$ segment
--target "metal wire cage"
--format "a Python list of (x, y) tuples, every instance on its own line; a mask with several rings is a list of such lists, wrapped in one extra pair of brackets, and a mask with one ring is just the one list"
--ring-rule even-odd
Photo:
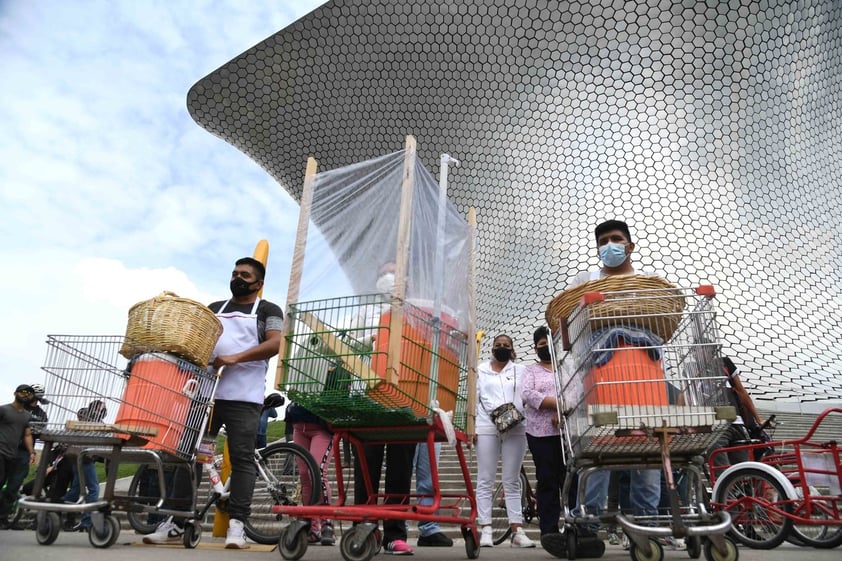
[(387, 367), (389, 353), (391, 297), (382, 293), (302, 302), (290, 305), (289, 316), (291, 326), (282, 363), (283, 381), (291, 399), (335, 426), (388, 426), (423, 423), (431, 412), (434, 399), (441, 410), (453, 412), (454, 427), (464, 429), (467, 421), (467, 369), (468, 337), (457, 328), (455, 319), (442, 312), (437, 318), (430, 308), (403, 303), (399, 366), (396, 383), (388, 382)]
[[(206, 426), (217, 378), (206, 370), (175, 355), (147, 350), (145, 346), (122, 336), (48, 335), (44, 365), (48, 420), (41, 431), (45, 440), (61, 441), (63, 436), (83, 437), (87, 434), (93, 439), (106, 436), (128, 437), (139, 436), (146, 440), (144, 448), (161, 451), (186, 460), (194, 460), (197, 443)], [(120, 356), (120, 350), (128, 344), (138, 351), (130, 360)]]
[[(669, 452), (686, 456), (704, 453), (737, 414), (728, 396), (727, 379), (721, 367), (720, 347), (716, 326), (713, 286), (694, 288), (671, 289), (666, 297), (682, 300), (675, 314), (646, 313), (645, 317), (637, 317), (623, 301), (665, 297), (661, 290), (646, 290), (588, 293), (568, 319), (571, 350), (562, 357), (560, 368), (567, 410), (572, 410), (566, 424), (576, 456), (581, 457), (612, 455), (659, 455), (659, 442), (651, 436), (657, 431), (669, 431)], [(661, 339), (657, 332), (640, 326), (656, 325), (662, 321), (677, 324), (668, 341)]]

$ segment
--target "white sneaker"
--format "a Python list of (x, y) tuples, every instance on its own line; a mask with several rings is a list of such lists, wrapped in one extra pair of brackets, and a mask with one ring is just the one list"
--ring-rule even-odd
[(684, 538), (673, 538), (672, 543), (672, 547), (674, 550), (683, 551), (687, 549), (686, 542)]
[(244, 549), (248, 547), (245, 537), (243, 521), (235, 519), (230, 519), (225, 542), (225, 549)]
[(165, 522), (161, 523), (157, 528), (154, 533), (144, 536), (142, 541), (146, 544), (174, 544), (181, 543), (183, 539), (184, 530), (172, 522), (172, 518), (168, 518)]
[(491, 526), (483, 526), (481, 532), (480, 543), (480, 547), (494, 547), (493, 539), (492, 530)]
[(535, 548), (536, 544), (526, 535), (522, 527), (517, 529), (511, 540), (511, 547), (524, 548)]

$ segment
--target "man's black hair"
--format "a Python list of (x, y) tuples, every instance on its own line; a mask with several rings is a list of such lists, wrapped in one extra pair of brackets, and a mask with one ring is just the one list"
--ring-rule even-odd
[(595, 229), (595, 237), (598, 244), (599, 237), (605, 233), (615, 230), (623, 232), (628, 242), (632, 244), (632, 240), (628, 226), (625, 222), (618, 220), (608, 220), (598, 225)]
[(549, 344), (549, 329), (545, 326), (540, 326), (534, 331), (533, 338), (535, 346), (542, 339), (547, 339)]
[(245, 257), (236, 261), (235, 265), (247, 265), (252, 267), (255, 271), (258, 277), (258, 280), (264, 280), (266, 271), (264, 266), (261, 262), (253, 258), (249, 257)]

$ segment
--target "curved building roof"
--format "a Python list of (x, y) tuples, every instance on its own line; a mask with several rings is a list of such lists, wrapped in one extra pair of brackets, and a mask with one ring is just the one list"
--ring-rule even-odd
[(482, 330), (513, 334), (522, 359), (531, 356), (531, 332), (543, 319), (547, 304), (576, 272), (598, 266), (592, 227), (603, 219), (625, 218), (636, 241), (635, 265), (660, 271), (676, 284), (713, 283), (719, 291), (720, 331), (727, 353), (738, 358), (753, 393), (760, 398), (818, 400), (842, 397), (842, 226), (842, 4), (832, 0), (704, 2), (579, 0), (565, 2), (484, 0), (453, 2), (418, 0), (335, 0), (324, 5), (236, 57), (195, 84), (188, 94), (188, 108), (197, 123), (250, 156), (298, 199), (306, 158), (312, 154), (326, 170), (402, 149), (407, 134), (417, 137), (420, 158), (436, 174), (440, 154), (447, 153), (462, 161), (449, 175), (449, 195), (459, 209), (478, 208), (478, 320)]

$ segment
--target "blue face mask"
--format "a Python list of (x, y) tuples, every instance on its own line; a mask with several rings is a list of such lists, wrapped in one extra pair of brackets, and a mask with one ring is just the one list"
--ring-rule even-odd
[(616, 267), (622, 264), (626, 260), (625, 245), (613, 243), (607, 243), (601, 247), (599, 251), (600, 258), (606, 267)]

